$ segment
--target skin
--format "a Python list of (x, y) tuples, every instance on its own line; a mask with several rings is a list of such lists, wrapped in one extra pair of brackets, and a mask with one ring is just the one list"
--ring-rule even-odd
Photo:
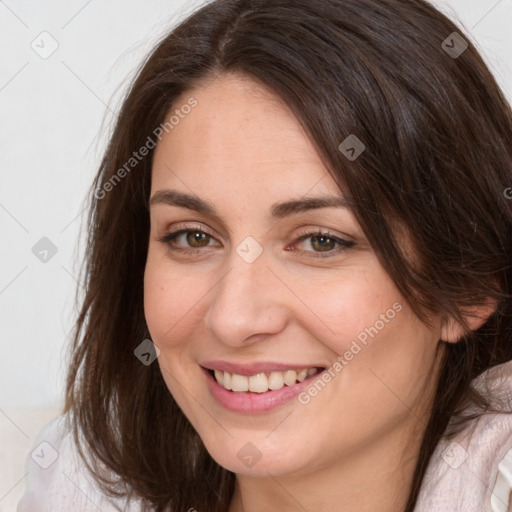
[[(153, 162), (151, 196), (163, 188), (194, 194), (214, 205), (223, 219), (163, 203), (150, 207), (151, 227), (145, 276), (145, 315), (152, 339), (161, 352), (157, 360), (170, 392), (200, 436), (210, 454), (220, 465), (236, 473), (236, 487), (228, 512), (304, 511), (395, 512), (405, 507), (443, 351), (434, 354), (440, 339), (456, 341), (458, 333), (456, 326), (438, 321), (428, 328), (415, 315), (377, 259), (349, 208), (322, 208), (278, 220), (267, 218), (273, 203), (309, 196), (341, 194), (294, 115), (277, 97), (254, 82), (235, 75), (222, 75), (207, 85), (185, 92), (173, 108), (181, 106), (193, 95), (199, 104), (157, 144)], [(328, 367), (349, 348), (354, 339), (397, 302), (403, 307), (306, 406), (295, 399), (266, 413), (248, 414), (226, 411), (209, 392), (199, 363), (214, 359), (238, 362), (275, 361), (306, 367), (319, 365)], [(296, 240), (301, 233), (320, 229), (354, 242), (356, 246), (336, 252), (336, 243), (327, 243), (331, 256), (314, 258), (315, 254), (326, 254), (311, 237), (301, 242)], [(212, 235), (200, 243), (182, 234), (171, 246), (196, 251), (188, 255), (172, 250), (158, 238), (185, 227)], [(253, 262), (247, 264), (235, 250), (248, 235), (256, 239), (264, 252)], [(248, 469), (236, 454), (249, 441), (262, 454), (260, 461)]]

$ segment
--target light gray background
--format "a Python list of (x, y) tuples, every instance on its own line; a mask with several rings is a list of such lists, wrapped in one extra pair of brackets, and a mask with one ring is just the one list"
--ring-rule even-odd
[[(0, 254), (0, 411), (15, 407), (48, 407), (61, 405), (65, 374), (64, 355), (76, 314), (74, 300), (78, 271), (84, 248), (83, 240), (79, 243), (79, 228), (85, 217), (82, 207), (85, 191), (91, 182), (106, 143), (111, 112), (118, 109), (119, 99), (136, 67), (160, 36), (202, 2), (181, 0), (120, 1), (78, 0), (28, 1), (0, 0), (0, 46), (1, 50), (0, 85), (0, 223), (1, 231)], [(483, 54), (508, 97), (512, 95), (512, 0), (436, 0), (435, 4), (464, 27)], [(32, 247), (43, 237), (47, 237), (56, 245), (58, 252), (44, 264), (32, 252)], [(57, 50), (45, 60), (31, 46), (32, 42), (42, 50), (51, 48), (49, 36), (39, 36), (45, 30), (58, 44)]]

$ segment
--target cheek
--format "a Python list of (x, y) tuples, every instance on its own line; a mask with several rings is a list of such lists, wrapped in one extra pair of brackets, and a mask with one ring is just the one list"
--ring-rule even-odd
[(188, 308), (188, 296), (185, 290), (189, 288), (189, 282), (185, 279), (179, 279), (174, 272), (166, 270), (165, 264), (156, 258), (148, 256), (144, 277), (144, 311), (147, 324), (153, 340), (160, 346), (163, 341), (167, 339), (172, 331)]
[(366, 417), (369, 411), (384, 424), (389, 421), (393, 422), (405, 418), (412, 408), (423, 404), (423, 398), (431, 383), (435, 382), (434, 373), (436, 340), (435, 335), (418, 319), (405, 301), (398, 299), (390, 309), (383, 309), (383, 317), (378, 316), (346, 341), (351, 343), (338, 359), (338, 372), (343, 377), (337, 382), (346, 401), (345, 406), (350, 410), (356, 410), (363, 405), (361, 416)]
[(422, 363), (429, 363), (432, 358), (432, 351), (435, 346), (433, 333), (417, 318), (404, 298), (388, 277), (376, 272), (370, 277), (356, 276), (339, 283), (333, 283), (335, 291), (310, 294), (308, 304), (316, 314), (317, 320), (303, 326), (334, 353), (331, 365), (336, 364), (333, 374), (344, 373), (356, 390), (360, 385), (363, 390), (369, 382), (373, 382), (378, 377), (368, 372), (371, 368), (379, 375), (391, 382), (407, 381), (419, 371), (423, 371)]
[(162, 351), (172, 348), (176, 348), (190, 338), (188, 335), (204, 315), (205, 299), (208, 288), (208, 283), (204, 275), (192, 275), (190, 269), (170, 265), (164, 257), (153, 257), (149, 254), (144, 275), (144, 311), (147, 325), (153, 340)]
[(360, 345), (373, 338), (372, 334), (382, 331), (389, 330), (388, 324), (394, 322), (395, 317), (400, 316), (396, 309), (402, 309), (403, 299), (394, 284), (378, 265), (370, 263), (362, 268), (355, 268), (334, 278), (318, 281), (315, 287), (309, 285), (303, 290), (304, 302), (312, 314), (307, 316), (312, 319), (308, 326), (308, 330), (312, 331), (312, 326), (316, 325), (314, 336), (337, 354), (341, 354), (350, 349), (353, 340), (358, 340)]
[(144, 312), (151, 339), (160, 350), (160, 354), (157, 360), (164, 380), (170, 392), (182, 408), (187, 408), (186, 397), (182, 396), (182, 386), (178, 383), (184, 381), (183, 373), (186, 369), (189, 332), (198, 307), (198, 298), (191, 297), (191, 290), (197, 290), (190, 282), (190, 278), (177, 275), (176, 271), (169, 269), (165, 261), (159, 262), (148, 256), (144, 277)]

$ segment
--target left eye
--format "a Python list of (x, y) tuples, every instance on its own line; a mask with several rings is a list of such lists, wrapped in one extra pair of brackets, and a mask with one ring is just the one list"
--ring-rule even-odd
[[(317, 231), (302, 234), (292, 245), (300, 244), (309, 238), (311, 239), (310, 246), (315, 250), (311, 251), (301, 249), (300, 252), (307, 253), (312, 253), (307, 257), (328, 257), (347, 249), (353, 247), (355, 243), (335, 236), (327, 232), (321, 232)], [(182, 229), (167, 234), (158, 240), (168, 246), (171, 250), (180, 252), (186, 254), (196, 253), (200, 248), (210, 246), (209, 242), (214, 238), (211, 235), (199, 229)], [(178, 247), (173, 243), (178, 240), (184, 235), (185, 244), (188, 244), (188, 248)]]
[[(319, 248), (319, 250), (314, 250), (310, 257), (328, 257), (347, 249), (353, 247), (355, 243), (335, 236), (327, 232), (310, 232), (299, 236), (299, 237), (296, 243), (301, 243), (308, 239), (311, 239), (310, 246), (314, 248)], [(312, 251), (304, 251), (308, 253)], [(333, 247), (337, 245), (339, 247)]]

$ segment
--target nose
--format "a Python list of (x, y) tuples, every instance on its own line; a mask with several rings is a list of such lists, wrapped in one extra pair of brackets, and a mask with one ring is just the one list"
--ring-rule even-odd
[(286, 306), (287, 296), (289, 300), (290, 292), (270, 267), (264, 251), (255, 261), (248, 263), (234, 251), (227, 272), (210, 294), (211, 300), (204, 319), (207, 329), (219, 340), (225, 344), (235, 347), (244, 346), (266, 338), (270, 335), (279, 333), (284, 329), (289, 317), (289, 310)]

